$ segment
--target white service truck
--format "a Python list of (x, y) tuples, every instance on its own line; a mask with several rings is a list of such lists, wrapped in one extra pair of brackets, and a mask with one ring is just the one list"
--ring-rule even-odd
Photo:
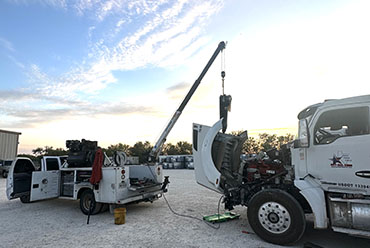
[(266, 241), (277, 244), (288, 244), (299, 240), (305, 231), (306, 222), (305, 213), (313, 213), (314, 228), (321, 229), (331, 228), (335, 231), (357, 236), (370, 237), (370, 102), (370, 95), (336, 100), (330, 100), (307, 107), (299, 113), (299, 135), (297, 140), (284, 146), (279, 150), (273, 150), (258, 154), (241, 154), (242, 146), (247, 137), (246, 132), (236, 136), (219, 132), (223, 127), (221, 119), (211, 127), (199, 124), (193, 124), (193, 152), (196, 180), (200, 184), (224, 195), (225, 208), (231, 209), (236, 205), (247, 206), (248, 221), (257, 235)]
[[(166, 186), (169, 182), (167, 175), (163, 180), (163, 173), (162, 166), (157, 162), (162, 149), (168, 135), (177, 121), (185, 107), (220, 52), (225, 49), (226, 43), (220, 42), (206, 65), (199, 76), (194, 83), (167, 125), (152, 149), (149, 154), (148, 163), (141, 165), (125, 165), (126, 156), (123, 152), (117, 153), (112, 161), (106, 155), (104, 158), (101, 181), (94, 185), (90, 183), (90, 178), (94, 178), (94, 170), (92, 166), (97, 147), (97, 142), (84, 140), (80, 141), (76, 140), (67, 140), (66, 145), (70, 152), (66, 161), (62, 164), (60, 158), (46, 157), (42, 159), (41, 171), (36, 171), (35, 167), (31, 160), (27, 158), (17, 158), (13, 163), (10, 169), (7, 184), (7, 195), (8, 199), (20, 198), (22, 202), (29, 202), (56, 197), (75, 200), (80, 199), (80, 205), (81, 211), (85, 214), (95, 214), (100, 212), (104, 204), (110, 204), (110, 205), (141, 201), (152, 201), (160, 197), (162, 193), (167, 192)], [(229, 99), (229, 96), (221, 95), (220, 100)], [(225, 75), (224, 70), (221, 75), (224, 80)], [(49, 163), (53, 163), (53, 167), (49, 168)]]
[(76, 200), (80, 199), (80, 209), (85, 214), (98, 214), (104, 207), (108, 205), (113, 207), (119, 205), (133, 202), (148, 201), (153, 201), (159, 198), (166, 190), (166, 184), (163, 183), (163, 174), (161, 165), (129, 165), (125, 164), (124, 153), (117, 153), (118, 158), (113, 161), (105, 156), (103, 165), (101, 169), (102, 174), (102, 178), (98, 184), (92, 185), (89, 180), (92, 174), (92, 166), (71, 167), (66, 157), (46, 156), (41, 159), (41, 165), (40, 170), (36, 170), (35, 166), (29, 158), (21, 157), (17, 157), (12, 163), (7, 180), (7, 188), (6, 190), (8, 199), (20, 198), (23, 203), (27, 203), (46, 199), (57, 198)]

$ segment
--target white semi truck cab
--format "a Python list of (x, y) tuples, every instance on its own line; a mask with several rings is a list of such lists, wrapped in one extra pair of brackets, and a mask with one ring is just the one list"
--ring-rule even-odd
[(300, 239), (304, 232), (306, 224), (305, 214), (312, 213), (314, 220), (314, 227), (320, 229), (331, 228), (335, 231), (358, 236), (370, 237), (370, 113), (370, 95), (336, 100), (330, 100), (307, 107), (299, 113), (299, 135), (297, 140), (284, 146), (279, 150), (273, 150), (258, 154), (241, 154), (242, 146), (247, 137), (246, 131), (238, 136), (221, 133), (222, 119), (211, 127), (193, 123), (193, 149), (196, 180), (200, 184), (224, 195), (226, 209), (231, 209), (236, 205), (243, 205), (248, 207), (248, 220), (255, 233), (268, 242), (279, 244), (285, 244), (292, 243)]

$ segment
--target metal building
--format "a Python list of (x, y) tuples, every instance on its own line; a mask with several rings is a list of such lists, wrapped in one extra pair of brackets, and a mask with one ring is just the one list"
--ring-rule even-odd
[(17, 155), (18, 150), (19, 136), (22, 133), (9, 131), (4, 130), (0, 130), (0, 160), (10, 160), (14, 159)]

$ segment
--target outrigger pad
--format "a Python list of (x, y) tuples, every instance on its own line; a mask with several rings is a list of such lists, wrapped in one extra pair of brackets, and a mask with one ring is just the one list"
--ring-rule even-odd
[(237, 219), (240, 217), (240, 214), (238, 214), (231, 212), (226, 212), (223, 214), (216, 214), (207, 216), (203, 216), (203, 220), (208, 221), (206, 222), (214, 223), (225, 222), (230, 220)]

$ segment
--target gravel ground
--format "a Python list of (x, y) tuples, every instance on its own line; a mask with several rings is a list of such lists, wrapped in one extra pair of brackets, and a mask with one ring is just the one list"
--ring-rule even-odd
[[(234, 211), (242, 215), (240, 219), (222, 223), (219, 229), (214, 229), (199, 221), (187, 218), (179, 217), (172, 214), (163, 198), (153, 203), (140, 203), (127, 206), (126, 225), (115, 225), (113, 215), (106, 212), (91, 217), (90, 224), (86, 225), (87, 217), (80, 212), (78, 201), (56, 199), (36, 202), (28, 204), (23, 204), (18, 200), (7, 201), (5, 190), (6, 179), (0, 178), (0, 247), (162, 247), (272, 247), (281, 247), (264, 242), (254, 234), (248, 224), (245, 207), (237, 207)], [(196, 184), (193, 170), (165, 170), (165, 174), (170, 176), (170, 184), (169, 191), (166, 196), (172, 208), (179, 213), (194, 216), (200, 218), (204, 215), (217, 214), (217, 206), (220, 195)], [(305, 234), (300, 242), (290, 247), (303, 247), (304, 243), (309, 242), (325, 247), (370, 247), (370, 240), (353, 237), (343, 234), (335, 233), (329, 230), (314, 230), (312, 222), (308, 221)], [(241, 231), (252, 232), (247, 235)]]

